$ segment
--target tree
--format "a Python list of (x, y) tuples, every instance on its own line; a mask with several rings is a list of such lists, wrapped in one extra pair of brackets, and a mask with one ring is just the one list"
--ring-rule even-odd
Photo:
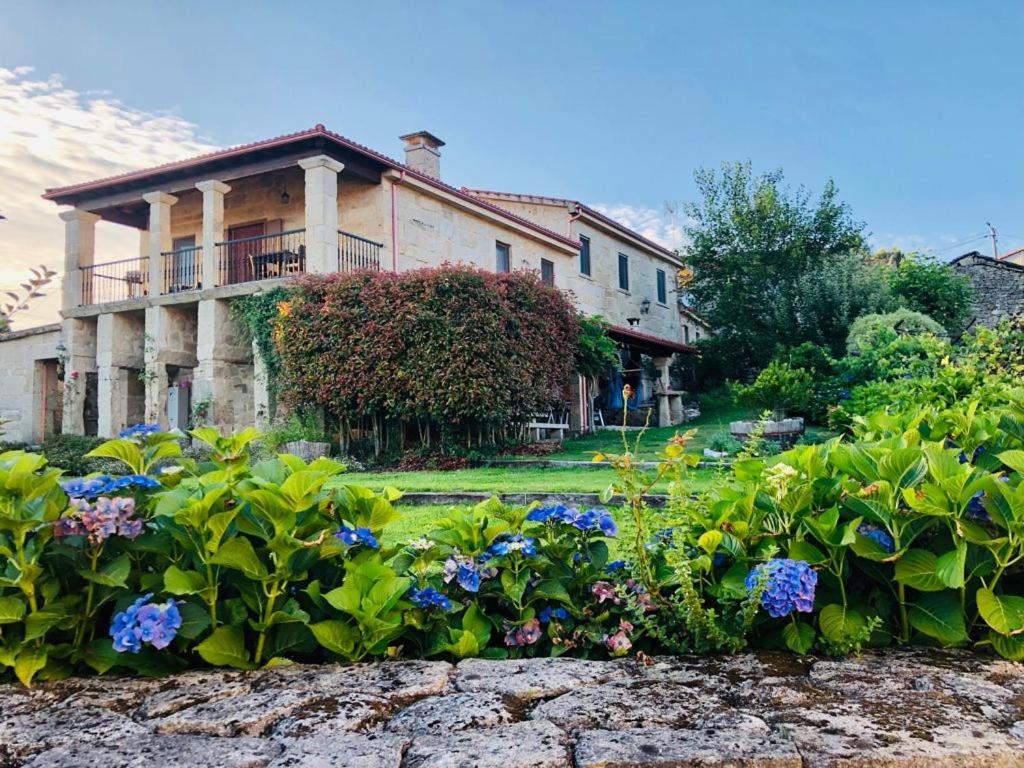
[(41, 298), (45, 295), (41, 290), (54, 279), (57, 273), (51, 270), (44, 265), (40, 265), (38, 269), (30, 267), (33, 277), (21, 284), (22, 294), (11, 291), (3, 292), (12, 302), (5, 303), (0, 311), (0, 333), (5, 333), (11, 330), (11, 317), (18, 312), (26, 310), (32, 300)]
[[(703, 345), (704, 354), (719, 358), (708, 362), (707, 369), (717, 369), (726, 377), (747, 377), (753, 370), (762, 368), (778, 351), (806, 341), (819, 341), (834, 349), (845, 341), (845, 329), (830, 329), (823, 334), (820, 326), (808, 313), (807, 290), (823, 285), (820, 277), (828, 267), (839, 271), (832, 287), (837, 291), (854, 282), (860, 287), (863, 281), (850, 276), (863, 265), (863, 260), (849, 260), (863, 249), (863, 225), (852, 220), (848, 206), (839, 200), (836, 187), (830, 180), (815, 201), (807, 190), (786, 188), (781, 170), (755, 176), (749, 163), (724, 164), (720, 172), (699, 170), (695, 179), (703, 201), (686, 206), (691, 223), (685, 229), (691, 243), (684, 249), (684, 258), (695, 274), (690, 289), (697, 309), (711, 324), (716, 338)], [(862, 299), (834, 296), (829, 303), (844, 307), (843, 314), (858, 310)]]
[[(942, 264), (916, 253), (909, 253), (892, 260), (894, 265), (889, 270), (889, 284), (893, 292), (907, 308), (929, 316), (945, 328), (947, 332), (954, 335), (963, 330), (971, 314), (973, 299), (973, 289), (967, 278), (957, 274), (949, 264)], [(884, 254), (892, 259), (892, 250)]]

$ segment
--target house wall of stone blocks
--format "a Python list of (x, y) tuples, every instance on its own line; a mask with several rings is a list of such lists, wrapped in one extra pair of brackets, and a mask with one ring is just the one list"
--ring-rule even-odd
[(11, 333), (0, 339), (0, 419), (5, 422), (0, 428), (0, 441), (36, 443), (55, 430), (61, 410), (60, 392), (57, 379), (58, 352), (57, 347), (60, 341), (60, 325), (54, 324)]

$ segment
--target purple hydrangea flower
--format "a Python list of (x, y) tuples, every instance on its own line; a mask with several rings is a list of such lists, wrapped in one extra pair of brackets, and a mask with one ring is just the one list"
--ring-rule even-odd
[(410, 588), (408, 595), (410, 600), (419, 608), (425, 610), (429, 610), (433, 608), (438, 608), (446, 612), (450, 610), (452, 606), (451, 600), (442, 593), (432, 587), (429, 586), (422, 589)]
[(535, 644), (542, 635), (539, 619), (534, 618), (517, 627), (510, 627), (507, 632), (505, 638), (505, 644), (509, 646), (520, 647)]
[(895, 551), (895, 544), (893, 538), (883, 529), (873, 524), (867, 522), (863, 522), (857, 527), (857, 532), (861, 535), (873, 541), (888, 552), (891, 553)]
[(353, 529), (348, 528), (343, 525), (339, 531), (335, 536), (344, 543), (350, 546), (363, 545), (371, 549), (379, 549), (379, 543), (369, 528), (363, 527), (357, 527)]
[(606, 581), (597, 581), (592, 585), (591, 590), (592, 594), (598, 598), (598, 602), (602, 603), (606, 600), (611, 600), (614, 604), (618, 604), (620, 600), (617, 595), (613, 585)]
[(795, 611), (808, 613), (813, 611), (815, 592), (818, 577), (807, 562), (776, 558), (758, 565), (750, 571), (745, 581), (748, 592), (754, 590), (762, 579), (767, 579), (761, 597), (761, 604), (774, 619), (789, 615)]
[(182, 618), (176, 601), (172, 599), (163, 604), (151, 603), (147, 602), (153, 597), (153, 593), (147, 593), (134, 601), (132, 605), (114, 617), (109, 633), (113, 640), (113, 649), (120, 653), (126, 652), (139, 653), (143, 644), (149, 644), (160, 650), (166, 648), (175, 637), (182, 624)]
[(86, 536), (90, 544), (99, 545), (114, 534), (134, 540), (142, 531), (143, 520), (135, 517), (135, 500), (130, 497), (119, 497), (109, 498), (101, 496), (93, 505), (81, 498), (72, 498), (70, 506), (71, 514), (55, 522), (53, 531), (55, 538), (60, 539), (67, 536)]

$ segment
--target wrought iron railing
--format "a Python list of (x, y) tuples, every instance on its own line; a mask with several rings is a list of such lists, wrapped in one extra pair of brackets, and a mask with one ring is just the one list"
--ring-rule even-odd
[(128, 300), (144, 297), (149, 293), (148, 256), (133, 258), (80, 267), (82, 290), (81, 301), (82, 305), (89, 305)]
[(339, 229), (338, 234), (338, 271), (343, 272), (364, 269), (380, 270), (380, 254), (383, 244)]
[(161, 293), (168, 294), (196, 290), (202, 287), (202, 246), (193, 246), (162, 253), (162, 276)]
[(229, 240), (216, 244), (218, 272), (217, 285), (225, 285), (302, 274), (306, 271), (305, 229), (295, 229), (274, 234)]

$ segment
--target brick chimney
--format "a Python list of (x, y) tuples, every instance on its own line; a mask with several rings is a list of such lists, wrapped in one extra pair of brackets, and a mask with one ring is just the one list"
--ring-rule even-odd
[(440, 180), (440, 148), (446, 143), (427, 131), (419, 131), (399, 137), (405, 144), (405, 163), (415, 170)]

